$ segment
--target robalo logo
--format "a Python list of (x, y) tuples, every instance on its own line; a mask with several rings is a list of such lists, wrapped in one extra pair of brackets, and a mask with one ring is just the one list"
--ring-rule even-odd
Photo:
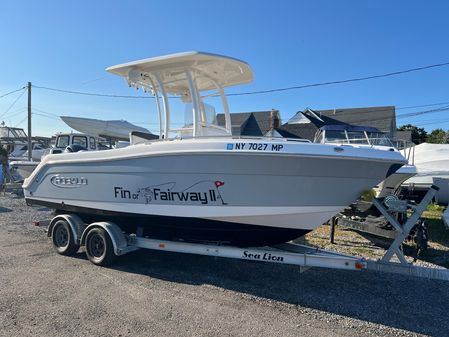
[(84, 186), (88, 184), (88, 182), (87, 178), (83, 177), (64, 176), (60, 175), (56, 175), (51, 178), (51, 182), (54, 186), (62, 188), (78, 188)]

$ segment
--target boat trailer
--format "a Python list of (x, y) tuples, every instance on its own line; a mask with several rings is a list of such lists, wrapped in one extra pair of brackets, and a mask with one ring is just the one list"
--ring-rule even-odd
[[(313, 267), (360, 271), (369, 270), (403, 274), (433, 279), (437, 279), (449, 281), (449, 269), (420, 267), (409, 264), (400, 249), (402, 243), (409, 233), (414, 224), (434, 195), (430, 190), (425, 199), (417, 206), (413, 215), (402, 225), (393, 218), (389, 219), (398, 230), (398, 235), (382, 259), (378, 261), (370, 260), (311, 247), (294, 243), (287, 243), (266, 247), (257, 247), (245, 248), (209, 243), (205, 244), (180, 241), (161, 240), (142, 236), (143, 228), (138, 227), (136, 233), (130, 234), (125, 234), (118, 225), (112, 222), (97, 222), (90, 224), (84, 223), (79, 216), (72, 214), (58, 214), (52, 220), (44, 222), (35, 222), (35, 225), (46, 227), (47, 236), (51, 238), (55, 250), (62, 255), (75, 255), (81, 246), (85, 247), (86, 254), (89, 260), (96, 265), (105, 266), (114, 262), (117, 257), (139, 249), (144, 249), (218, 257), (273, 263), (296, 265), (300, 267), (301, 272)], [(399, 263), (390, 261), (393, 255), (397, 255)], [(390, 216), (387, 212), (386, 216)]]
[[(104, 266), (113, 262), (117, 257), (139, 249), (145, 249), (219, 257), (274, 263), (297, 265), (303, 271), (311, 267), (319, 267), (352, 270), (360, 270), (368, 268), (365, 259), (326, 251), (298, 244), (286, 243), (268, 247), (257, 247), (245, 248), (214, 244), (207, 244), (153, 239), (141, 236), (143, 229), (138, 227), (136, 234), (124, 234), (119, 226), (112, 222), (97, 222), (87, 225), (75, 214), (62, 214), (56, 216), (48, 223), (47, 236), (51, 238), (55, 249), (61, 255), (72, 255), (76, 253), (80, 246), (85, 246), (86, 254), (89, 260), (94, 264)], [(34, 223), (38, 225), (46, 226), (44, 224)]]

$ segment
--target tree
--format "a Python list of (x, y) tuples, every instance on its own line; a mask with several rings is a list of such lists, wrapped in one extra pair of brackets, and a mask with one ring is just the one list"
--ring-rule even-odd
[(447, 142), (447, 134), (443, 129), (439, 128), (438, 129), (434, 129), (427, 137), (427, 140), (425, 140), (429, 143), (439, 144), (443, 144)]
[(419, 144), (425, 142), (427, 137), (427, 133), (424, 128), (419, 128), (411, 124), (407, 124), (402, 126), (397, 129), (399, 131), (411, 131), (411, 136), (412, 140), (415, 144)]

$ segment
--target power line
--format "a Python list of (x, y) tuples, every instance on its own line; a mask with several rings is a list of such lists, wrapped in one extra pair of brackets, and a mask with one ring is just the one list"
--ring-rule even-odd
[(0, 99), (14, 93), (19, 91), (25, 89), (25, 87), (21, 87), (23, 88), (17, 89), (7, 93), (0, 96)]
[[(436, 103), (421, 105), (412, 106), (400, 107), (389, 106), (376, 108), (377, 107), (369, 108), (370, 107), (364, 108), (351, 108), (347, 109), (343, 108), (335, 109), (336, 114), (343, 112), (343, 116), (349, 112), (346, 111), (353, 109), (357, 109), (361, 110), (357, 112), (358, 115), (369, 114), (380, 112), (391, 111), (393, 107), (396, 110), (406, 109), (410, 109), (422, 107), (442, 105), (445, 104), (449, 104), (449, 102), (442, 102), (440, 103)], [(409, 116), (418, 115), (424, 112), (424, 113), (437, 112), (441, 109), (445, 109), (449, 107), (449, 106), (445, 106), (440, 108), (429, 110), (401, 114), (397, 114), (396, 117), (405, 116), (403, 117)], [(333, 111), (334, 109), (316, 110), (310, 109), (319, 116), (323, 115), (326, 117), (332, 118), (333, 116), (328, 114), (329, 111)], [(369, 118), (365, 120), (368, 121), (373, 119)], [(327, 113), (323, 113), (324, 110)], [(297, 112), (302, 112), (301, 110)], [(380, 118), (383, 119), (384, 117)]]
[[(449, 110), (449, 105), (440, 108), (420, 111), (410, 112), (412, 113), (398, 114), (396, 115), (396, 119), (407, 118), (433, 113), (446, 111)], [(382, 116), (376, 118), (372, 118), (368, 116), (363, 116), (364, 118), (353, 120), (354, 125), (360, 125), (360, 123), (369, 122), (373, 122), (383, 120), (390, 117)], [(370, 109), (364, 111), (360, 111), (356, 114), (360, 115), (368, 113), (382, 112), (383, 111), (391, 110), (391, 106), (390, 108)], [(319, 116), (334, 119), (333, 115), (325, 114), (320, 114), (320, 111), (316, 110), (318, 111), (313, 111)]]
[(299, 86), (294, 86), (290, 87), (273, 89), (256, 91), (239, 93), (227, 94), (227, 96), (237, 96), (246, 95), (261, 94), (291, 90), (322, 86), (329, 85), (346, 83), (373, 79), (394, 76), (403, 74), (413, 72), (424, 70), (432, 68), (441, 67), (449, 65), (449, 62), (445, 62), (421, 67), (398, 71), (382, 74), (350, 79), (333, 81), (324, 82), (312, 84), (308, 84)]
[(103, 76), (98, 78), (92, 79), (81, 83), (81, 85), (84, 85), (98, 81), (103, 80), (111, 76), (110, 75), (110, 74)]
[(33, 107), (33, 110), (36, 110), (42, 113), (43, 113), (54, 116), (59, 118), (60, 116), (60, 115), (50, 112), (46, 111), (36, 107)]
[(440, 105), (449, 104), (449, 102), (442, 102), (440, 103), (435, 103), (422, 105), (410, 106), (396, 108), (396, 110), (405, 109), (410, 109), (424, 107), (435, 106)]
[(447, 106), (446, 106), (436, 109), (427, 110), (415, 112), (405, 114), (397, 115), (397, 118), (411, 117), (421, 115), (432, 113), (445, 111), (449, 110), (449, 105)]
[(424, 123), (419, 123), (419, 126), (429, 125), (445, 123), (449, 122), (449, 119), (442, 119), (444, 120), (438, 119), (433, 119), (435, 120)]
[(8, 116), (9, 119), (13, 117), (17, 116), (25, 112), (28, 109), (25, 107), (23, 107), (19, 109), (14, 111), (14, 113), (9, 115)]
[(38, 115), (44, 117), (55, 120), (59, 120), (60, 119), (53, 116), (49, 115), (36, 112), (31, 113), (34, 115)]
[(435, 117), (433, 118), (432, 118), (421, 120), (418, 121), (420, 125), (425, 125), (429, 123), (434, 124), (432, 123), (437, 123), (439, 122), (444, 123), (449, 121), (449, 118), (443, 118), (443, 119), (440, 117)]
[(27, 109), (27, 107), (25, 106), (20, 106), (22, 107), (17, 107), (11, 111), (9, 112), (11, 113), (15, 113), (20, 110)]
[[(437, 109), (426, 110), (409, 113), (399, 115), (395, 115), (397, 119), (404, 118), (408, 118), (432, 113), (445, 111), (449, 110), (449, 106), (445, 106)], [(36, 107), (32, 109), (39, 112), (33, 112), (33, 114), (38, 115), (56, 120), (59, 120), (60, 115), (50, 112), (46, 111)], [(357, 120), (357, 123), (370, 122), (378, 121), (385, 119), (385, 117), (371, 118), (368, 117), (363, 119)], [(131, 121), (131, 123), (141, 125), (139, 124), (146, 125), (154, 125), (156, 126), (160, 124), (155, 122)], [(361, 113), (366, 112), (374, 113), (375, 112), (388, 110), (386, 109), (379, 109), (377, 110), (370, 110), (361, 112)], [(179, 122), (172, 122), (172, 124), (182, 125), (185, 123)], [(324, 115), (331, 118), (331, 116)], [(268, 122), (268, 120), (265, 121)]]
[[(150, 96), (142, 96), (120, 95), (103, 94), (83, 92), (73, 91), (61, 89), (37, 86), (33, 85), (33, 87), (37, 88), (64, 93), (84, 95), (93, 96), (107, 97), (118, 98), (127, 98), (134, 99), (132, 98), (142, 99), (151, 99), (155, 97)], [(410, 109), (422, 107), (442, 105), (445, 104), (449, 104), (449, 102), (442, 102), (438, 103), (433, 103), (429, 104), (412, 106), (400, 107), (394, 108), (397, 110), (406, 109)], [(365, 113), (372, 113), (385, 111), (390, 110), (390, 106), (385, 108), (378, 109), (362, 111), (359, 112), (360, 114)], [(168, 98), (179, 98), (174, 96)], [(227, 96), (232, 95), (232, 93)], [(336, 110), (341, 110), (340, 108)], [(400, 116), (402, 115), (397, 115)], [(159, 123), (154, 123), (157, 124)]]
[(26, 117), (24, 118), (13, 127), (17, 127), (22, 123), (28, 118), (28, 116), (24, 116)]
[[(374, 79), (394, 76), (439, 67), (448, 66), (449, 62), (447, 62), (403, 70), (381, 74), (362, 77), (341, 80), (324, 82), (281, 88), (236, 93), (230, 93), (226, 96), (238, 96), (259, 94), (263, 94), (308, 88), (313, 87), (332, 85), (369, 80)], [(91, 96), (104, 97), (117, 98), (138, 99), (142, 99), (155, 98), (150, 96), (115, 95), (111, 94), (106, 94), (86, 92), (67, 90), (33, 85), (35, 88), (53, 91), (57, 92)]]
[(22, 92), (13, 102), (1, 116), (0, 114), (0, 118), (1, 118), (6, 115), (9, 111), (16, 103), (23, 95), (25, 92), (25, 90), (22, 91)]
[[(408, 118), (417, 116), (422, 115), (439, 112), (447, 111), (449, 110), (449, 106), (446, 106), (441, 108), (428, 110), (421, 111), (409, 113), (398, 115), (396, 115), (396, 119)], [(370, 118), (368, 117), (364, 119), (360, 119), (353, 122), (358, 124), (355, 125), (360, 125), (360, 123), (367, 122), (371, 122), (383, 120), (387, 117), (384, 116), (383, 117), (375, 118)], [(329, 116), (327, 116), (331, 118), (333, 117)]]
[(34, 88), (41, 89), (58, 92), (72, 94), (91, 96), (103, 97), (116, 98), (140, 99), (150, 99), (154, 97), (148, 96), (142, 96), (122, 95), (104, 94), (98, 93), (94, 93), (75, 91), (60, 89), (33, 85)]

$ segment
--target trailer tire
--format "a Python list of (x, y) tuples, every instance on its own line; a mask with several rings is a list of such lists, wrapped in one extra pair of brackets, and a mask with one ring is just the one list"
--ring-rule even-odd
[(52, 231), (52, 238), (53, 246), (57, 253), (62, 255), (69, 256), (73, 255), (79, 250), (79, 246), (76, 242), (71, 228), (68, 222), (64, 219), (59, 219), (54, 225)]
[(102, 228), (97, 227), (93, 228), (87, 233), (85, 241), (86, 254), (88, 258), (93, 264), (101, 266), (106, 266), (112, 264), (115, 260), (117, 256), (115, 255), (112, 241), (107, 232)]

